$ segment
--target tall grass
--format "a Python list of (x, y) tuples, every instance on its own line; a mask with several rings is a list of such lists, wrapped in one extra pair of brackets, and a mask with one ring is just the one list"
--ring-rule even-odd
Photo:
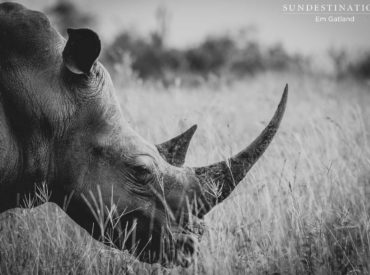
[(290, 91), (287, 110), (279, 132), (267, 151), (236, 189), (229, 199), (215, 208), (205, 219), (208, 229), (201, 241), (199, 251), (190, 267), (186, 269), (179, 268), (165, 269), (157, 265), (142, 264), (125, 253), (108, 248), (93, 240), (58, 208), (51, 204), (28, 210), (12, 210), (0, 215), (0, 274), (61, 274), (120, 274), (124, 273), (205, 274), (360, 274), (370, 272), (370, 229), (369, 208), (370, 184), (369, 111), (366, 107), (370, 101), (370, 87), (353, 82), (340, 82), (325, 78), (287, 74), (267, 74), (231, 84), (205, 84), (199, 88), (190, 89), (178, 87), (163, 89), (159, 85), (138, 83), (123, 84), (117, 90), (126, 117), (140, 134), (154, 143), (159, 143), (177, 134), (196, 122), (199, 126), (188, 154), (187, 165), (192, 166), (202, 165), (223, 159), (248, 145), (260, 132), (272, 116), (282, 93), (285, 82), (289, 83)]

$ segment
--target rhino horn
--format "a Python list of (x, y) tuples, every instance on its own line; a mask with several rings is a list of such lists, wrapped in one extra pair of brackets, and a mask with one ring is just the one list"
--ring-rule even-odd
[(277, 131), (285, 111), (288, 94), (288, 85), (286, 85), (281, 100), (275, 113), (269, 124), (267, 126), (262, 132), (250, 145), (240, 152), (227, 160), (213, 164), (209, 166), (193, 168), (195, 173), (199, 180), (203, 194), (202, 195), (201, 206), (196, 213), (200, 218), (207, 213), (212, 207), (221, 202), (229, 196), (236, 186), (246, 175), (251, 168), (261, 156), (269, 145)]
[(197, 129), (197, 125), (193, 125), (193, 126), (183, 133), (167, 141), (156, 146), (158, 150), (164, 159), (169, 163), (174, 166), (180, 167), (184, 164), (187, 151), (192, 137)]

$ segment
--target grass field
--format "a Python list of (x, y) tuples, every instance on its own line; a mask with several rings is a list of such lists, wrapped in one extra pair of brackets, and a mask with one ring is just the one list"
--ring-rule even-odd
[(187, 165), (192, 166), (202, 165), (223, 159), (248, 145), (260, 132), (272, 117), (286, 83), (290, 89), (287, 109), (278, 134), (267, 151), (236, 189), (229, 199), (215, 208), (205, 219), (208, 229), (201, 242), (198, 255), (194, 257), (194, 263), (187, 269), (177, 268), (167, 269), (140, 263), (127, 254), (106, 247), (93, 240), (51, 203), (31, 210), (12, 210), (0, 215), (0, 274), (122, 274), (126, 273), (155, 274), (351, 274), (370, 273), (370, 173), (369, 122), (370, 86), (352, 81), (339, 81), (323, 77), (293, 74), (266, 74), (230, 84), (211, 83), (192, 89), (177, 87), (165, 89), (155, 85), (134, 83), (117, 88), (118, 94), (128, 120), (139, 133), (153, 143), (159, 143), (181, 132), (196, 123), (198, 128), (188, 153)]

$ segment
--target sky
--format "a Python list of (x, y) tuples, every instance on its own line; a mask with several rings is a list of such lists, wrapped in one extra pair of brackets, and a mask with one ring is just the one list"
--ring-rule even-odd
[[(370, 11), (366, 14), (355, 14), (355, 22), (335, 23), (325, 22), (315, 23), (316, 14), (287, 14), (283, 12), (283, 4), (296, 4), (309, 3), (326, 4), (333, 3), (352, 4), (350, 3), (370, 4), (370, 0), (331, 0), (320, 0), (316, 1), (296, 0), (287, 1), (279, 0), (80, 0), (74, 2), (83, 10), (87, 11), (95, 16), (97, 20), (97, 31), (105, 40), (110, 41), (123, 29), (133, 30), (139, 34), (145, 35), (157, 28), (156, 13), (159, 6), (165, 6), (169, 16), (169, 28), (167, 40), (168, 45), (176, 47), (184, 47), (196, 44), (207, 36), (225, 33), (237, 34), (239, 30), (244, 29), (255, 30), (250, 33), (266, 44), (280, 43), (290, 52), (295, 53), (314, 54), (326, 52), (329, 47), (355, 49), (359, 48), (370, 49), (370, 38), (369, 34), (370, 20)], [(18, 1), (31, 8), (39, 9), (53, 4), (56, 0), (24, 0)], [(327, 17), (332, 14), (324, 14), (319, 16)], [(343, 16), (354, 16), (351, 14), (344, 14)]]

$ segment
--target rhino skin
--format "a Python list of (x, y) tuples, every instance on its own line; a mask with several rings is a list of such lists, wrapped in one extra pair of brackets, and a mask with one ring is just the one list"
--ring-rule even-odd
[[(248, 147), (229, 159), (206, 167), (183, 167), (188, 146), (197, 126), (194, 126), (184, 133), (159, 145), (150, 144), (135, 132), (123, 117), (109, 73), (98, 60), (101, 44), (98, 35), (90, 29), (69, 29), (67, 41), (51, 25), (44, 13), (30, 10), (17, 3), (1, 3), (0, 8), (0, 212), (24, 205), (22, 197), (33, 198), (41, 184), (45, 183), (50, 193), (50, 201), (62, 207), (71, 218), (98, 240), (120, 249), (126, 249), (142, 261), (153, 263), (158, 262), (164, 265), (188, 265), (195, 250), (195, 239), (200, 237), (202, 230), (197, 230), (204, 215), (229, 195), (267, 148), (279, 127), (286, 106), (288, 90), (286, 86), (276, 113), (266, 128)], [(212, 191), (214, 187), (218, 188), (216, 197)]]

